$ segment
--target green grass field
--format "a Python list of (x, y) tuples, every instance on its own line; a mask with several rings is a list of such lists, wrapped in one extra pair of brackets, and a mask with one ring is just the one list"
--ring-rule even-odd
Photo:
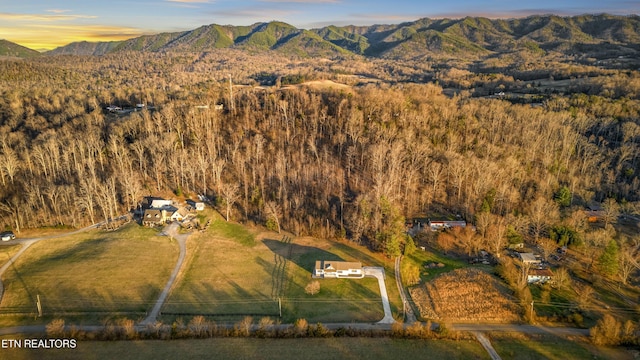
[(12, 244), (14, 245), (0, 246), (0, 266), (4, 266), (10, 259), (10, 258), (18, 252), (22, 246), (23, 245), (17, 244)]
[(272, 296), (272, 274), (274, 270), (274, 254), (261, 243), (255, 241), (255, 235), (239, 225), (226, 223), (219, 220), (214, 220), (207, 232), (195, 234), (189, 239), (183, 274), (177, 281), (162, 311), (164, 313), (225, 315), (226, 314), (277, 314), (278, 309), (277, 302)]
[[(240, 225), (225, 222), (214, 212), (200, 214), (202, 224), (211, 219), (211, 225), (206, 232), (193, 235), (189, 240), (188, 257), (184, 270), (162, 311), (162, 320), (169, 321), (178, 316), (187, 316), (197, 314), (208, 314), (216, 319), (233, 320), (248, 315), (278, 317), (281, 303), (283, 322), (292, 322), (299, 318), (304, 318), (311, 322), (347, 322), (358, 321), (375, 322), (384, 316), (377, 280), (370, 278), (356, 280), (336, 279), (321, 280), (321, 291), (313, 296), (306, 294), (304, 288), (311, 280), (311, 274), (316, 260), (330, 259), (362, 262), (366, 266), (384, 266), (386, 262), (363, 247), (356, 247), (341, 243), (308, 238), (294, 240), (279, 234), (248, 229)], [(393, 267), (388, 267), (388, 290), (393, 310), (397, 311), (399, 297), (393, 276)], [(394, 265), (389, 259), (387, 266)]]
[[(285, 322), (291, 322), (298, 318), (304, 318), (311, 323), (318, 322), (373, 322), (381, 320), (384, 316), (378, 283), (375, 278), (353, 279), (317, 279), (320, 283), (320, 292), (315, 295), (307, 295), (304, 289), (308, 283), (312, 281), (311, 276), (316, 260), (332, 260), (359, 261), (365, 266), (385, 266), (384, 261), (376, 254), (363, 247), (348, 245), (343, 243), (326, 241), (315, 239), (300, 239), (298, 243), (292, 244), (289, 281), (285, 294), (286, 301), (283, 305), (283, 317)], [(392, 267), (385, 269), (387, 276), (386, 281), (387, 291), (392, 302), (392, 312), (398, 312), (398, 302), (394, 301), (399, 298)], [(388, 261), (391, 266), (393, 261)]]
[(157, 230), (143, 228), (136, 224), (130, 224), (117, 231), (110, 232), (92, 231), (63, 238), (40, 241), (29, 248), (3, 276), (5, 291), (0, 308), (1, 313), (36, 313), (36, 297), (40, 296), (44, 316), (61, 316), (65, 314), (92, 312), (144, 312), (150, 309), (167, 280), (178, 256), (177, 244), (166, 237), (157, 236)]
[(481, 345), (474, 341), (420, 340), (398, 340), (386, 338), (342, 338), (320, 339), (251, 339), (215, 338), (199, 340), (143, 341), (97, 342), (78, 342), (76, 349), (52, 350), (0, 349), (0, 356), (14, 360), (31, 359), (115, 359), (126, 360), (130, 359), (145, 360), (208, 358), (215, 359), (259, 359), (263, 360), (276, 359), (302, 359), (313, 360), (342, 359), (346, 360), (357, 359), (420, 359), (424, 358), (439, 359), (489, 359)]
[[(402, 268), (412, 265), (418, 266), (421, 270), (420, 274), (420, 278), (422, 282), (428, 281), (440, 274), (448, 272), (459, 268), (468, 267), (467, 263), (448, 257), (436, 252), (429, 248), (426, 248), (426, 250), (416, 249), (413, 253), (403, 258)], [(443, 263), (445, 266), (441, 268), (425, 268), (425, 265), (431, 263)]]
[[(192, 233), (187, 243), (187, 255), (184, 265), (162, 310), (160, 320), (166, 322), (199, 314), (211, 315), (215, 321), (234, 321), (245, 316), (278, 318), (281, 309), (281, 322), (292, 322), (301, 317), (310, 322), (376, 322), (384, 317), (377, 279), (320, 279), (321, 291), (313, 296), (305, 292), (316, 260), (331, 260), (360, 261), (365, 266), (384, 266), (387, 275), (386, 286), (395, 316), (401, 306), (393, 272), (393, 261), (362, 247), (347, 243), (310, 238), (293, 239), (274, 233), (223, 221), (217, 213), (210, 210), (199, 214), (201, 224), (211, 220), (208, 231)], [(99, 322), (117, 316), (141, 320), (153, 305), (171, 273), (178, 255), (177, 243), (169, 238), (158, 236), (158, 230), (130, 224), (114, 232), (93, 231), (41, 241), (31, 246), (4, 275), (5, 292), (0, 308), (0, 324), (41, 323), (62, 316), (71, 323)], [(38, 294), (42, 304), (44, 319), (34, 319)], [(7, 259), (17, 248), (0, 248)]]
[(503, 359), (540, 360), (555, 359), (559, 360), (584, 359), (613, 359), (617, 360), (630, 359), (634, 359), (633, 354), (621, 348), (614, 348), (596, 347), (583, 341), (574, 341), (552, 336), (543, 336), (529, 337), (521, 335), (513, 337), (506, 335), (497, 335), (491, 339), (492, 345), (498, 353)]

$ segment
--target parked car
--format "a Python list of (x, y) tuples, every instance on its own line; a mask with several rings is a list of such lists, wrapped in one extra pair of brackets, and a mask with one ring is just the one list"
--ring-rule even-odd
[(9, 231), (8, 232), (4, 232), (0, 234), (0, 240), (5, 241), (9, 241), (15, 239), (15, 236), (13, 232)]

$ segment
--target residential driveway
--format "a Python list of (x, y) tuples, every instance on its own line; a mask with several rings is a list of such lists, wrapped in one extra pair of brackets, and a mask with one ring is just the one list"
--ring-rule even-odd
[(378, 279), (379, 287), (383, 305), (384, 313), (384, 318), (377, 324), (391, 324), (395, 322), (391, 312), (388, 296), (385, 283), (385, 277), (384, 268), (380, 267), (363, 267), (364, 272), (365, 276), (370, 277), (374, 277)]
[(395, 261), (395, 276), (398, 289), (402, 300), (405, 313), (405, 322), (411, 324), (417, 321), (417, 319), (414, 313), (411, 305), (408, 300), (408, 296), (407, 295), (404, 287), (402, 283), (401, 272), (401, 264), (402, 256), (398, 256)]
[(186, 241), (189, 235), (190, 234), (178, 234), (179, 225), (175, 222), (165, 227), (161, 235), (169, 236), (177, 240), (179, 247), (179, 258), (169, 279), (149, 315), (139, 324), (142, 325), (154, 324), (161, 309), (165, 302), (182, 267), (186, 254)]

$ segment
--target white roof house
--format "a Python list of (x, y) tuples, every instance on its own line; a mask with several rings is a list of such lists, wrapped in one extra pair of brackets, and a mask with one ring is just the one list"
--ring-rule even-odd
[(321, 260), (316, 261), (314, 272), (312, 276), (315, 278), (364, 278), (364, 271), (360, 262), (352, 262)]

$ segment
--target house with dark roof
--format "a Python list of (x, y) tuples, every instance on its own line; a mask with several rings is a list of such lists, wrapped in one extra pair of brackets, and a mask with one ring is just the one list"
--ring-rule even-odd
[(163, 210), (157, 209), (148, 209), (144, 211), (142, 219), (142, 225), (151, 227), (156, 226), (163, 225), (166, 221), (165, 214), (163, 214)]

